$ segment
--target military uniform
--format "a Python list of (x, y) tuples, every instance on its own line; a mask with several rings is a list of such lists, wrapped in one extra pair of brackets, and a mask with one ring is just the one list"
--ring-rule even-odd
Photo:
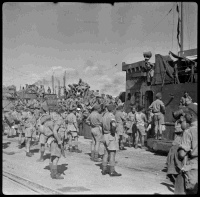
[[(150, 110), (151, 108), (153, 115), (154, 113), (153, 120), (155, 128), (153, 129), (155, 129), (155, 133), (156, 137), (157, 138), (161, 139), (162, 131), (162, 125), (164, 122), (165, 104), (164, 106), (164, 104), (160, 99), (156, 99), (149, 107)], [(160, 133), (159, 135), (158, 133), (158, 129)], [(161, 135), (160, 136), (160, 137), (157, 136)]]
[[(104, 152), (102, 165), (103, 171), (102, 169), (102, 174), (105, 175), (109, 173), (111, 177), (112, 176), (121, 176), (121, 174), (118, 174), (115, 170), (114, 168), (115, 164), (115, 160), (116, 150), (118, 150), (119, 149), (118, 144), (118, 136), (116, 133), (115, 129), (116, 127), (114, 126), (116, 122), (114, 114), (112, 113), (114, 110), (115, 106), (113, 105), (109, 105), (107, 106), (108, 112), (105, 112), (105, 113), (102, 118), (103, 128), (103, 136), (102, 140), (104, 144)], [(107, 166), (108, 158), (110, 159), (110, 171), (107, 170)]]
[(78, 132), (79, 132), (78, 130), (77, 119), (74, 113), (73, 114), (73, 110), (75, 110), (75, 108), (70, 108), (70, 112), (71, 111), (67, 117), (66, 121), (67, 123), (67, 132), (66, 130), (69, 140), (69, 148), (70, 152), (74, 151), (72, 149), (72, 139), (76, 140), (75, 141), (75, 152), (79, 152), (78, 153), (82, 151), (78, 150)]
[(127, 129), (127, 133), (129, 136), (129, 141), (128, 139), (129, 145), (130, 148), (131, 146), (131, 141), (134, 142), (136, 133), (135, 117), (135, 114), (136, 112), (133, 113), (132, 111), (127, 114), (126, 122), (126, 126), (125, 126)]
[(137, 133), (135, 141), (135, 148), (139, 147), (138, 146), (138, 137), (140, 137), (141, 145), (142, 148), (144, 148), (144, 139), (146, 134), (145, 129), (145, 125), (147, 121), (146, 115), (144, 113), (139, 110), (138, 111), (140, 112), (136, 112), (135, 117), (137, 132)]
[(53, 122), (51, 116), (46, 112), (49, 110), (47, 106), (48, 105), (42, 104), (41, 107), (41, 114), (37, 122), (37, 127), (39, 135), (40, 151), (40, 158), (36, 161), (41, 162), (45, 161), (44, 160), (43, 155), (44, 157), (45, 147), (46, 142), (47, 144), (48, 137), (53, 135)]
[(124, 150), (123, 138), (125, 133), (124, 124), (123, 126), (125, 119), (123, 112), (119, 109), (118, 109), (115, 114), (115, 118), (117, 125), (116, 131), (119, 137), (119, 142), (120, 150)]
[[(34, 154), (30, 153), (30, 149), (32, 136), (35, 131), (36, 121), (36, 119), (34, 115), (30, 113), (29, 112), (24, 123), (25, 132), (26, 144), (26, 156), (30, 157)], [(30, 110), (32, 110), (31, 108)]]
[[(187, 110), (189, 110), (185, 112), (185, 118), (186, 122), (190, 124), (189, 128), (183, 132), (183, 134), (180, 145), (179, 144), (178, 154), (179, 158), (182, 158), (182, 165), (179, 167), (180, 171), (176, 179), (175, 184), (175, 194), (197, 194), (198, 192), (198, 138), (197, 134), (198, 130), (198, 121), (197, 119), (198, 115), (197, 106), (193, 104), (191, 104), (187, 106)], [(182, 128), (184, 128), (184, 125), (182, 125)]]
[(98, 159), (99, 150), (100, 142), (101, 138), (102, 140), (102, 118), (101, 114), (99, 114), (98, 110), (100, 110), (100, 105), (96, 105), (95, 107), (94, 105), (94, 110), (88, 117), (86, 121), (90, 126), (91, 128), (92, 139), (91, 154), (91, 160), (94, 161), (100, 161), (100, 159)]
[(13, 132), (15, 123), (14, 118), (12, 115), (12, 111), (8, 111), (10, 112), (6, 112), (4, 118), (5, 116), (5, 121), (9, 128), (7, 136), (8, 138), (13, 137), (14, 131)]

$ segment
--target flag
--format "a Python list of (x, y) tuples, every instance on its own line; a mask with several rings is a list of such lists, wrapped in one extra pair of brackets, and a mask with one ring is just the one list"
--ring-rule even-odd
[(178, 3), (176, 9), (178, 13), (178, 18), (177, 31), (177, 39), (179, 47), (181, 48), (180, 37), (180, 22), (182, 22), (180, 18), (179, 8)]

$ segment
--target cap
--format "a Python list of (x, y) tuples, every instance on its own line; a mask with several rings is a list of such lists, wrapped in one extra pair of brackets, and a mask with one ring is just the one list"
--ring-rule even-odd
[(197, 117), (198, 114), (197, 105), (193, 103), (190, 103), (187, 107), (189, 111), (190, 111), (195, 114), (196, 114)]
[(114, 110), (116, 107), (114, 104), (110, 104), (106, 106), (108, 107), (107, 108), (109, 112)]
[(159, 91), (156, 95), (156, 98), (161, 98), (162, 96), (162, 95)]
[(143, 106), (139, 105), (138, 107), (138, 111), (141, 111), (145, 108)]
[(152, 55), (151, 51), (147, 51), (149, 52), (144, 52), (143, 55), (145, 59), (149, 59), (153, 56)]
[(119, 110), (123, 109), (123, 104), (119, 104), (117, 107), (117, 110)]
[(101, 109), (101, 106), (97, 104), (93, 106), (93, 109), (96, 110)]

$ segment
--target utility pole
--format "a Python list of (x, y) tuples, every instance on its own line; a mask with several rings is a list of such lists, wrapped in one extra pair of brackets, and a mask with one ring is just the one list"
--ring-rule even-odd
[(54, 75), (52, 75), (52, 89), (54, 95)]
[(66, 71), (64, 72), (63, 83), (63, 87), (65, 87), (66, 79)]
[(58, 97), (60, 98), (61, 95), (59, 94), (61, 93), (60, 90), (61, 89), (60, 86), (60, 81), (61, 80), (57, 79), (58, 85)]

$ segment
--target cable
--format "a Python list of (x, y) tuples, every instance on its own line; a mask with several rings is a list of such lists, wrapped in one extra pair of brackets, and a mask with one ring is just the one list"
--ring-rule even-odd
[[(172, 7), (164, 17), (151, 29), (150, 32), (156, 28), (169, 14), (172, 10), (174, 6), (174, 4)], [(144, 37), (145, 38), (149, 35), (151, 34), (149, 32), (147, 35), (143, 37), (142, 42), (141, 40), (140, 44), (144, 41)]]
[[(156, 28), (164, 19), (168, 16), (174, 7), (175, 4), (174, 3), (172, 7), (163, 18), (151, 29), (150, 32)], [(149, 32), (146, 36), (145, 35), (140, 43), (140, 44), (144, 41), (144, 37), (145, 39), (148, 35), (149, 36), (150, 33)], [(105, 70), (103, 71), (107, 71), (112, 69), (116, 67), (116, 64), (115, 66)], [(136, 45), (136, 47), (137, 47), (137, 46)]]

